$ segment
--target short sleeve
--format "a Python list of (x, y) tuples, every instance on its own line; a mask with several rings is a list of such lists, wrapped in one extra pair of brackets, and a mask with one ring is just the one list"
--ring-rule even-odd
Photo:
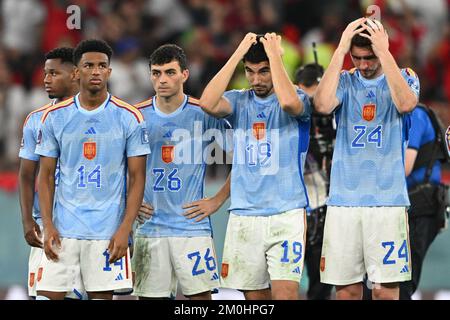
[(404, 79), (406, 80), (409, 87), (414, 94), (419, 98), (420, 92), (420, 82), (418, 77), (416, 73), (410, 68), (406, 68), (401, 70), (401, 73)]
[(303, 112), (296, 117), (298, 119), (303, 120), (301, 121), (306, 121), (310, 120), (311, 115), (312, 111), (312, 106), (311, 101), (309, 97), (304, 91), (300, 89), (296, 89), (297, 94), (300, 100), (302, 101), (303, 105)]
[(145, 120), (139, 123), (136, 121), (132, 121), (131, 126), (130, 124), (129, 131), (127, 136), (126, 149), (126, 153), (127, 157), (132, 157), (145, 155), (150, 154), (150, 149), (149, 138), (150, 140), (149, 132), (146, 125)]
[(52, 121), (51, 115), (48, 115), (44, 122), (41, 122), (38, 131), (36, 142), (36, 148), (35, 153), (42, 156), (55, 158), (59, 158), (60, 154), (60, 148), (57, 140), (54, 133), (54, 129), (52, 125)]
[(21, 143), (19, 154), (19, 157), (25, 159), (33, 161), (39, 161), (39, 155), (35, 154), (37, 135), (38, 129), (37, 127), (38, 119), (34, 119), (37, 117), (30, 116), (28, 120), (24, 125), (23, 129), (23, 133)]

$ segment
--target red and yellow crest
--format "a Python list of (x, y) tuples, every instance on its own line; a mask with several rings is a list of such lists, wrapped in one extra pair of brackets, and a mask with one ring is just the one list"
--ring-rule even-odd
[(261, 140), (265, 138), (266, 134), (266, 123), (264, 122), (254, 122), (252, 128), (252, 133), (254, 137), (258, 140)]
[(170, 163), (173, 162), (174, 158), (174, 152), (175, 146), (171, 145), (163, 145), (161, 148), (161, 157), (162, 161), (166, 163)]
[(325, 268), (325, 257), (322, 256), (320, 260), (320, 271), (323, 272), (324, 272)]
[(222, 265), (221, 274), (222, 278), (226, 278), (228, 274), (228, 269), (229, 265), (226, 263), (222, 263)]
[(43, 270), (43, 267), (40, 267), (38, 270), (37, 279), (38, 283), (42, 278)]
[(363, 106), (362, 115), (363, 119), (367, 121), (371, 121), (375, 118), (376, 112), (376, 105), (372, 103), (371, 104), (367, 104)]
[(33, 287), (35, 282), (35, 273), (33, 272), (29, 274), (29, 287)]
[(96, 156), (96, 142), (93, 141), (83, 142), (83, 155), (86, 159), (91, 160), (93, 160)]

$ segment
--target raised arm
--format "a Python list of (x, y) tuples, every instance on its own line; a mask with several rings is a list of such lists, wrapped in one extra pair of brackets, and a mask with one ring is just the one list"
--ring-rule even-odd
[(146, 162), (146, 156), (128, 157), (128, 177), (129, 181), (127, 199), (125, 213), (123, 220), (117, 231), (111, 239), (108, 248), (110, 255), (110, 264), (120, 259), (126, 255), (128, 247), (128, 238), (142, 202), (143, 198), (145, 184)]
[(57, 161), (57, 158), (41, 156), (40, 159), (40, 166), (38, 178), (38, 190), (39, 202), (43, 224), (44, 232), (44, 250), (48, 259), (53, 260), (58, 260), (57, 250), (55, 250), (54, 245), (60, 248), (61, 244), (59, 234), (54, 225), (52, 220), (53, 216), (53, 204), (55, 188), (55, 173)]
[(364, 30), (363, 25), (367, 18), (361, 18), (352, 22), (347, 26), (342, 35), (338, 47), (333, 55), (329, 65), (324, 74), (319, 84), (313, 99), (315, 108), (319, 112), (325, 114), (330, 114), (338, 106), (339, 101), (336, 95), (339, 82), (340, 73), (342, 69), (345, 56), (350, 51), (351, 40), (354, 35)]
[(248, 33), (241, 42), (237, 49), (218, 73), (213, 78), (208, 84), (204, 90), (200, 98), (200, 104), (207, 113), (215, 117), (220, 118), (228, 115), (232, 113), (232, 108), (228, 101), (222, 97), (232, 77), (237, 66), (247, 52), (251, 45), (256, 44), (256, 34), (252, 33)]
[(276, 35), (275, 33), (266, 33), (264, 37), (260, 38), (260, 40), (263, 45), (268, 58), (269, 58), (270, 68), (275, 94), (276, 94), (281, 107), (284, 111), (293, 116), (296, 116), (302, 113), (304, 109), (303, 103), (299, 98), (296, 91), (296, 88), (290, 80), (282, 61), (281, 37)]
[(415, 93), (412, 92), (408, 85), (408, 84), (401, 74), (401, 72), (393, 56), (389, 51), (389, 45), (387, 32), (379, 21), (368, 19), (367, 24), (362, 27), (368, 31), (370, 35), (364, 34), (359, 34), (371, 40), (374, 53), (379, 59), (389, 87), (393, 102), (400, 113), (406, 113), (412, 111), (418, 103), (418, 98)]

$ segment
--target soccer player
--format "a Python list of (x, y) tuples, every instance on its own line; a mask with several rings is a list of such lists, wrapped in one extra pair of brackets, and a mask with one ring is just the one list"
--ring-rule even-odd
[[(35, 154), (35, 150), (38, 133), (38, 128), (41, 116), (47, 109), (57, 103), (67, 99), (79, 92), (79, 82), (75, 77), (73, 67), (73, 48), (60, 47), (48, 52), (45, 57), (44, 76), (44, 85), (50, 99), (54, 99), (52, 102), (30, 113), (27, 117), (24, 124), (22, 141), (19, 155), (20, 159), (19, 180), (19, 187), (23, 229), (25, 238), (27, 242), (31, 247), (29, 260), (28, 289), (29, 296), (36, 297), (36, 283), (38, 266), (44, 253), (41, 233), (42, 223), (38, 201), (38, 197), (35, 191), (36, 176), (38, 169), (39, 155)], [(77, 284), (67, 296), (69, 298), (75, 298), (79, 299), (83, 297), (84, 288), (81, 283), (81, 278), (77, 276)], [(55, 185), (57, 185), (58, 175), (58, 167), (56, 170)]]
[(155, 50), (150, 57), (150, 69), (151, 81), (156, 92), (155, 96), (137, 105), (147, 122), (151, 138), (150, 145), (152, 151), (147, 160), (147, 175), (144, 202), (140, 211), (153, 211), (151, 218), (145, 221), (136, 231), (133, 267), (135, 274), (134, 294), (140, 299), (153, 298), (166, 299), (176, 294), (177, 282), (180, 286), (182, 293), (190, 299), (211, 299), (211, 290), (219, 286), (219, 277), (209, 215), (215, 212), (229, 196), (229, 183), (225, 184), (215, 197), (203, 201), (203, 193), (208, 147), (213, 137), (220, 144), (224, 137), (225, 122), (216, 119), (203, 112), (198, 100), (186, 95), (183, 91), (183, 86), (189, 75), (185, 53), (180, 47), (172, 44), (166, 44)]
[[(409, 113), (417, 104), (419, 92), (419, 79), (411, 69), (400, 69), (389, 51), (388, 35), (381, 23), (373, 19), (361, 18), (350, 23), (343, 33), (339, 44), (314, 96), (314, 105), (319, 112), (329, 114), (334, 111), (338, 125), (335, 149), (333, 155), (329, 196), (321, 261), (321, 282), (336, 285), (336, 299), (361, 299), (363, 275), (367, 272), (369, 280), (376, 284), (373, 293), (373, 299), (399, 299), (399, 282), (411, 279), (411, 266), (408, 235), (408, 223), (406, 209), (409, 204), (405, 177), (404, 156), (409, 127)], [(341, 71), (345, 56), (349, 51), (355, 68), (349, 71)]]
[[(234, 130), (233, 148), (234, 150), (231, 174), (231, 211), (226, 232), (221, 274), (222, 286), (243, 291), (246, 299), (298, 299), (299, 285), (302, 273), (306, 226), (305, 208), (308, 202), (303, 176), (304, 162), (308, 146), (311, 108), (308, 97), (290, 81), (282, 61), (281, 37), (273, 33), (266, 33), (263, 37), (249, 32), (225, 65), (206, 87), (200, 99), (203, 110), (216, 117), (227, 117)], [(247, 79), (251, 86), (251, 90), (237, 90), (225, 91), (236, 68), (243, 59)]]
[[(44, 247), (45, 253), (39, 269), (37, 280), (38, 299), (62, 299), (70, 284), (72, 272), (79, 270), (86, 290), (90, 299), (112, 299), (113, 289), (131, 289), (131, 271), (129, 263), (128, 237), (142, 200), (145, 181), (145, 156), (150, 152), (148, 142), (149, 137), (142, 114), (134, 107), (109, 94), (106, 85), (111, 72), (110, 65), (112, 50), (103, 40), (84, 40), (75, 48), (73, 57), (77, 76), (80, 80), (80, 93), (75, 96), (46, 110), (42, 116), (36, 151), (41, 156), (38, 180), (39, 201), (44, 228)], [(59, 157), (60, 168), (59, 184), (55, 193), (54, 178), (56, 161)], [(127, 168), (129, 180), (127, 185)]]

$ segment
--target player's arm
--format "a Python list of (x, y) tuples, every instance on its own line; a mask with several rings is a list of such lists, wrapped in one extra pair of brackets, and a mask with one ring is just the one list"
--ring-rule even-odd
[(39, 225), (34, 220), (32, 216), (32, 211), (33, 207), (36, 175), (38, 166), (38, 162), (22, 158), (20, 161), (19, 174), (19, 191), (23, 230), (25, 239), (30, 246), (42, 248), (43, 244), (40, 237), (41, 233)]
[(366, 18), (361, 18), (352, 22), (347, 26), (342, 35), (338, 47), (334, 53), (330, 62), (319, 84), (313, 99), (315, 109), (319, 112), (325, 114), (330, 114), (340, 104), (336, 94), (339, 82), (340, 73), (343, 67), (345, 55), (350, 51), (351, 41), (354, 35), (364, 30), (362, 25), (366, 20)]
[(381, 23), (375, 20), (367, 19), (367, 25), (362, 26), (368, 31), (370, 35), (360, 34), (362, 36), (371, 40), (372, 44), (372, 48), (375, 54), (379, 59), (388, 84), (392, 99), (397, 109), (401, 113), (405, 113), (410, 112), (414, 109), (418, 102), (418, 98), (415, 93), (411, 90), (406, 81), (401, 74), (401, 72), (393, 56), (389, 51), (388, 35)]
[(236, 50), (222, 68), (213, 78), (208, 84), (204, 90), (200, 98), (200, 104), (205, 112), (215, 117), (220, 118), (224, 117), (232, 113), (232, 108), (229, 102), (224, 98), (222, 96), (226, 89), (232, 77), (237, 66), (247, 52), (251, 45), (256, 44), (256, 34), (248, 32)]
[(407, 148), (405, 154), (405, 173), (407, 177), (410, 175), (413, 170), (414, 164), (418, 154), (418, 150), (411, 148)]
[(265, 36), (260, 38), (260, 40), (264, 47), (266, 53), (269, 59), (271, 73), (275, 94), (276, 94), (281, 107), (284, 111), (293, 116), (298, 116), (303, 112), (304, 108), (303, 103), (299, 98), (296, 91), (296, 88), (290, 80), (283, 64), (282, 58), (281, 37), (276, 35), (275, 33), (266, 33)]
[(215, 213), (223, 204), (230, 196), (230, 180), (231, 172), (227, 178), (224, 184), (218, 192), (211, 198), (207, 198), (183, 205), (183, 209), (188, 209), (183, 215), (188, 219), (196, 218), (194, 222), (198, 222), (211, 215)]
[(109, 243), (108, 249), (110, 254), (110, 264), (120, 259), (126, 255), (128, 247), (128, 238), (139, 211), (143, 198), (145, 184), (146, 164), (146, 155), (127, 158), (128, 170), (128, 177), (129, 181), (127, 199), (124, 218), (121, 224)]
[(53, 212), (53, 203), (55, 188), (55, 173), (57, 161), (57, 158), (41, 156), (40, 161), (40, 167), (38, 177), (38, 191), (39, 201), (43, 225), (44, 231), (44, 250), (48, 259), (57, 261), (58, 256), (54, 246), (55, 245), (60, 248), (61, 244), (59, 234), (54, 225), (52, 220)]

